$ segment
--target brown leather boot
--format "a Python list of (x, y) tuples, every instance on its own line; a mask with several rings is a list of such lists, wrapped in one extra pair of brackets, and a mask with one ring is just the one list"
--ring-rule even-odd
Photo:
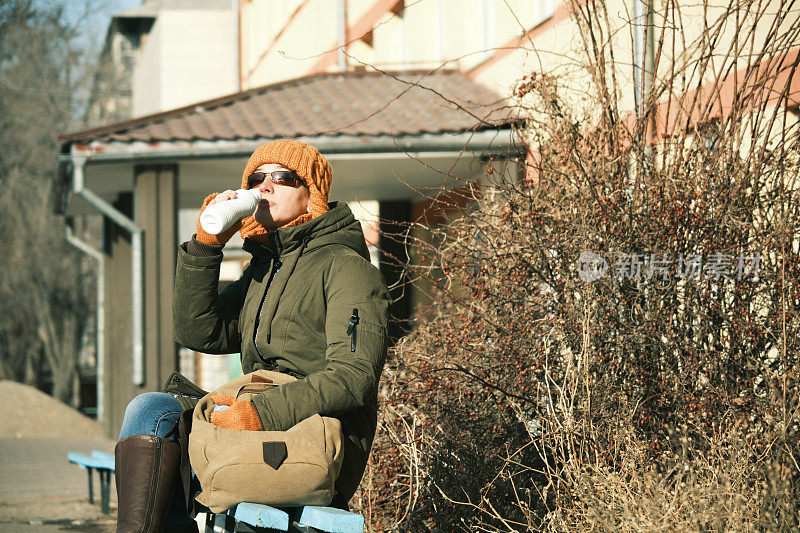
[(135, 435), (123, 439), (118, 442), (115, 449), (115, 473), (118, 501), (117, 533), (145, 533), (162, 531), (164, 518), (172, 500), (178, 476), (180, 461), (180, 446), (170, 439), (145, 435)]

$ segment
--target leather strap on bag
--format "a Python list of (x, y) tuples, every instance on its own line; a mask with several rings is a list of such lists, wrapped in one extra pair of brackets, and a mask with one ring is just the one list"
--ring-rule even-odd
[(191, 466), (188, 451), (189, 434), (191, 430), (193, 409), (186, 409), (181, 414), (179, 421), (179, 441), (181, 448), (181, 452), (180, 473), (182, 484), (184, 488), (184, 500), (187, 511), (192, 518), (196, 517), (197, 511), (197, 506), (194, 499), (196, 495), (191, 493)]
[(185, 409), (180, 415), (178, 419), (171, 429), (164, 437), (169, 438), (176, 433), (178, 437), (178, 443), (180, 447), (179, 484), (182, 491), (182, 502), (190, 517), (195, 518), (197, 513), (197, 506), (193, 503), (195, 494), (191, 494), (191, 468), (188, 450), (189, 433), (191, 429), (193, 409)]

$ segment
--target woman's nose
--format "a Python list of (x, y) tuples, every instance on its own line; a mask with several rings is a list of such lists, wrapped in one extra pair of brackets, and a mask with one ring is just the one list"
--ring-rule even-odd
[(269, 176), (267, 176), (264, 180), (259, 186), (259, 190), (263, 192), (273, 192), (273, 184)]

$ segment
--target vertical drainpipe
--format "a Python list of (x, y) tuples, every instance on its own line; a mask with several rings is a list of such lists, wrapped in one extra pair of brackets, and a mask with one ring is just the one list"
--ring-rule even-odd
[(235, 78), (235, 92), (241, 92), (243, 84), (242, 76), (243, 72), (242, 65), (242, 8), (240, 0), (231, 0), (231, 8), (233, 12), (234, 22), (234, 28), (236, 47), (236, 66), (234, 74)]
[(445, 22), (446, 16), (443, 4), (443, 0), (436, 0), (436, 22), (435, 26), (436, 38), (436, 46), (438, 66), (444, 66), (445, 62)]
[(347, 67), (347, 59), (345, 53), (345, 49), (347, 42), (347, 0), (338, 0), (338, 70), (343, 73)]
[(633, 52), (634, 82), (634, 93), (637, 116), (642, 116), (644, 103), (650, 90), (651, 80), (654, 68), (654, 57), (653, 53), (654, 37), (652, 29), (653, 17), (653, 11), (649, 4), (650, 0), (634, 0)]
[(494, 54), (495, 40), (495, 17), (494, 2), (489, 0), (483, 0), (479, 3), (481, 18), (479, 26), (482, 35), (483, 59), (488, 60)]
[(641, 116), (644, 93), (642, 85), (643, 79), (644, 52), (645, 34), (645, 8), (643, 0), (634, 0), (633, 12), (633, 69), (634, 91), (634, 98), (635, 108), (637, 116)]
[(93, 192), (85, 187), (85, 178), (84, 174), (87, 157), (79, 155), (72, 155), (73, 167), (73, 192), (81, 197), (118, 225), (131, 233), (132, 309), (132, 382), (139, 387), (145, 384), (144, 367), (144, 337), (145, 333), (143, 325), (144, 318), (143, 255), (143, 229), (133, 221)]
[[(637, 117), (643, 117), (645, 113), (644, 106), (649, 94), (654, 74), (654, 41), (652, 0), (634, 0), (633, 54), (634, 80), (634, 94)], [(646, 124), (643, 133), (635, 140), (646, 143), (643, 149), (645, 159), (644, 164), (648, 167), (652, 149), (650, 145), (651, 124)], [(655, 117), (651, 115), (650, 122), (655, 121)]]
[(104, 409), (105, 393), (105, 361), (104, 338), (104, 305), (105, 301), (104, 280), (104, 258), (102, 253), (74, 235), (74, 231), (70, 225), (65, 225), (66, 238), (69, 243), (96, 260), (98, 265), (97, 276), (97, 303), (96, 333), (97, 381), (97, 410), (96, 417), (98, 422), (103, 422), (105, 415)]
[(408, 20), (405, 11), (405, 4), (403, 4), (403, 10), (399, 12), (400, 21), (400, 61), (402, 69), (409, 69), (409, 59), (410, 53), (409, 49), (410, 45)]

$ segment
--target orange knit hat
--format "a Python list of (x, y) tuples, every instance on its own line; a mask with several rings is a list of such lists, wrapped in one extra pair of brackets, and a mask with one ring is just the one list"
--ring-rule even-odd
[[(300, 224), (323, 214), (328, 211), (327, 202), (332, 180), (332, 171), (330, 165), (317, 149), (300, 141), (285, 139), (279, 139), (260, 146), (253, 152), (244, 170), (242, 178), (242, 188), (246, 188), (249, 176), (260, 166), (268, 163), (279, 164), (294, 171), (307, 183), (310, 192), (309, 207), (309, 212), (281, 227), (288, 227)], [(242, 238), (253, 238), (257, 240), (269, 234), (270, 230), (262, 226), (250, 215), (242, 220), (243, 225), (240, 231)]]

